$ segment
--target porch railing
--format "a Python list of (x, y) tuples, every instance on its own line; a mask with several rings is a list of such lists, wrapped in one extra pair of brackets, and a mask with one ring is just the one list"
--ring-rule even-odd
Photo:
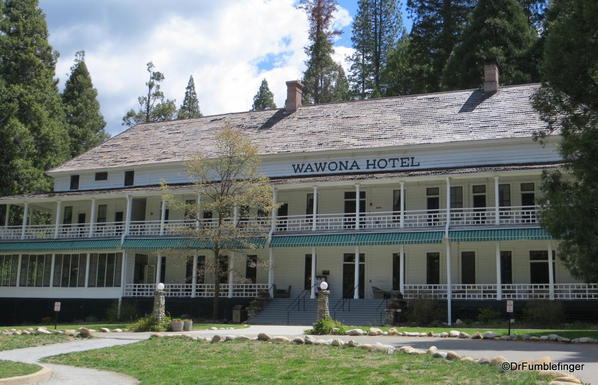
[[(166, 296), (175, 297), (213, 297), (215, 292), (214, 284), (195, 284), (195, 288), (193, 284), (166, 283), (165, 288)], [(269, 284), (232, 284), (232, 298), (252, 298), (257, 296), (260, 291), (269, 289)], [(129, 297), (150, 297), (154, 295), (156, 284), (126, 284), (124, 290), (124, 296)], [(222, 297), (228, 297), (230, 284), (221, 284), (219, 294)]]

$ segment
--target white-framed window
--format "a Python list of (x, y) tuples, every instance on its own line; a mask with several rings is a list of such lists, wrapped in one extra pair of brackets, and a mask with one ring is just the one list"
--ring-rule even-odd
[(17, 277), (18, 261), (18, 255), (0, 255), (0, 286), (16, 286)]
[(51, 254), (43, 254), (39, 255), (29, 254), (23, 254), (21, 257), (20, 286), (27, 287), (47, 287), (50, 285), (51, 265)]
[(87, 262), (87, 254), (56, 254), (54, 260), (54, 268), (53, 287), (85, 287), (85, 274)]
[(91, 287), (119, 287), (121, 284), (121, 275), (122, 253), (94, 253), (90, 255), (89, 279), (88, 286)]

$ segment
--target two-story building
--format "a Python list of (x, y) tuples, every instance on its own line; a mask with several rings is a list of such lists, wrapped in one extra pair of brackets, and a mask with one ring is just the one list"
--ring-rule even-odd
[(227, 122), (237, 127), (260, 149), (263, 172), (275, 186), (273, 200), (281, 206), (269, 218), (246, 212), (244, 220), (268, 229), (260, 249), (229, 255), (230, 274), (222, 280), (220, 295), (235, 303), (246, 303), (262, 290), (282, 292), (291, 297), (314, 297), (318, 281), (328, 281), (333, 298), (375, 298), (377, 292), (401, 291), (406, 299), (428, 297), (450, 302), (548, 299), (563, 301), (598, 300), (598, 285), (577, 282), (560, 262), (555, 250), (558, 242), (539, 226), (542, 171), (560, 168), (559, 135), (549, 136), (543, 146), (532, 139), (534, 133), (545, 127), (529, 101), (538, 84), (499, 87), (496, 66), (488, 66), (484, 88), (308, 106), (301, 106), (301, 83), (288, 81), (287, 103), (284, 109), (225, 114), (196, 119), (137, 125), (47, 173), (55, 180), (53, 193), (0, 197), (0, 299), (12, 311), (1, 321), (14, 322), (50, 310), (48, 304), (57, 299), (70, 304), (74, 318), (124, 300), (150, 299), (157, 282), (162, 282), (182, 313), (193, 314), (184, 304), (205, 303), (214, 294), (213, 278), (200, 267), (212, 253), (180, 237), (180, 226), (208, 226), (216, 220), (209, 211), (197, 217), (168, 207), (162, 196), (160, 181), (165, 180), (180, 199), (192, 201), (203, 198), (194, 193), (183, 163), (198, 151), (210, 155), (214, 133)]

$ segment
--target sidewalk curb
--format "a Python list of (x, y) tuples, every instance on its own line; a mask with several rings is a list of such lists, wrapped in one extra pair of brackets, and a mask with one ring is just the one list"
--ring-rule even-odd
[(42, 366), (40, 370), (34, 373), (22, 376), (11, 377), (2, 379), (0, 379), (0, 385), (20, 385), (33, 383), (42, 381), (50, 378), (52, 374), (52, 370), (44, 366), (38, 364), (36, 365)]

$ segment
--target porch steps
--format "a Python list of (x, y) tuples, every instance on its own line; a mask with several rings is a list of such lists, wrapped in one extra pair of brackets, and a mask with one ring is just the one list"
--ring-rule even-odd
[[(297, 299), (275, 298), (269, 302), (261, 313), (248, 320), (248, 324), (265, 325), (311, 325), (316, 321), (317, 313), (317, 301), (314, 299), (306, 299), (297, 306)], [(330, 311), (332, 317), (346, 325), (370, 326), (383, 324), (383, 319), (384, 305), (380, 299), (354, 299), (346, 300), (344, 309), (342, 309), (338, 298), (332, 298), (330, 302)]]

